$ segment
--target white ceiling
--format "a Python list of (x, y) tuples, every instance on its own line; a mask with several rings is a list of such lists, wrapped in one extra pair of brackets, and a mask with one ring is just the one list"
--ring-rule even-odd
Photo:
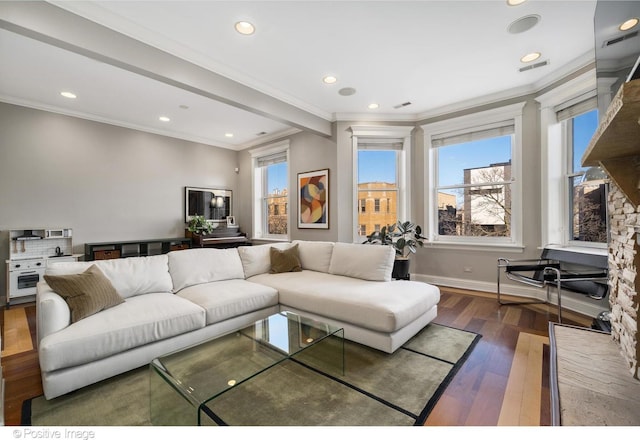
[[(54, 1), (44, 5), (49, 20), (23, 20), (19, 27), (8, 10), (16, 6), (0, 2), (0, 100), (30, 106), (233, 149), (241, 149), (306, 127), (327, 134), (322, 124), (337, 120), (419, 120), (475, 104), (539, 90), (554, 80), (593, 61), (594, 41), (593, 19), (595, 1), (530, 0), (519, 6), (508, 6), (505, 0), (473, 1), (198, 1)], [(206, 87), (190, 87), (197, 81), (191, 78), (176, 79), (181, 73), (173, 65), (173, 71), (149, 74), (112, 60), (118, 56), (97, 53), (97, 35), (82, 27), (85, 49), (65, 39), (74, 29), (56, 30), (60, 16), (80, 16), (120, 33), (219, 75), (212, 80), (213, 88), (223, 85), (229, 91), (220, 102), (220, 93), (206, 93)], [(549, 65), (520, 73), (520, 56), (538, 50)], [(531, 30), (517, 34), (509, 33), (508, 26), (517, 19), (535, 13), (542, 19)], [(234, 22), (247, 19), (256, 25), (255, 35), (245, 37), (234, 32)], [(63, 88), (78, 94), (76, 100), (66, 100), (58, 95)], [(337, 92), (345, 86), (357, 89), (353, 96), (342, 96)], [(336, 76), (339, 81), (332, 85), (323, 84), (322, 77), (329, 74)], [(159, 115), (169, 115), (171, 122), (158, 122)], [(377, 111), (366, 108), (371, 101), (379, 104)], [(393, 107), (406, 101), (412, 104), (398, 109)], [(128, 45), (118, 46), (125, 58)], [(140, 64), (151, 62), (138, 54)], [(248, 88), (256, 93), (246, 100)]]

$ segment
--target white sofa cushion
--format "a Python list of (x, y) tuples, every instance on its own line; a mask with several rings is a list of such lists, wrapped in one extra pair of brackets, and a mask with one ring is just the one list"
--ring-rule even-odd
[(373, 281), (391, 281), (391, 277), (395, 256), (395, 252), (392, 246), (378, 245), (368, 245), (336, 242), (334, 246), (328, 273), (333, 274)]
[(152, 256), (124, 258), (83, 262), (53, 262), (46, 270), (46, 275), (62, 275), (82, 273), (89, 267), (94, 264), (100, 268), (120, 295), (125, 298), (143, 294), (162, 292), (171, 292), (173, 287), (172, 279), (169, 273), (168, 258), (166, 254)]
[(327, 273), (329, 270), (334, 244), (333, 242), (293, 240), (292, 245), (298, 244), (298, 252), (302, 267), (304, 269)]
[(67, 303), (60, 295), (56, 294), (46, 282), (42, 281), (38, 285), (36, 301), (37, 339), (39, 342), (44, 336), (63, 329), (70, 325), (71, 319), (71, 312)]
[(54, 262), (50, 263), (49, 262), (44, 274), (57, 276), (58, 275), (63, 275), (78, 274), (83, 272), (87, 269), (92, 265), (96, 263), (96, 261), (76, 261), (72, 262)]
[(60, 331), (45, 336), (39, 343), (39, 357), (41, 369), (46, 372), (92, 362), (130, 349), (205, 327), (205, 312), (203, 308), (171, 293), (156, 293), (131, 297), (123, 303), (86, 318), (71, 325)]
[(237, 248), (241, 260), (245, 278), (264, 273), (268, 273), (271, 267), (270, 252), (270, 247), (276, 247), (277, 249), (284, 250), (292, 246), (292, 244), (288, 242), (282, 243), (265, 244), (253, 246), (242, 246)]
[(176, 294), (200, 306), (206, 310), (206, 325), (212, 324), (278, 304), (278, 293), (276, 289), (247, 281), (235, 279), (195, 285), (183, 289)]
[(242, 264), (236, 248), (223, 249), (211, 248), (194, 248), (190, 249), (170, 252), (168, 255), (169, 261), (169, 272), (172, 279), (174, 292), (177, 292), (186, 287), (216, 281), (234, 279), (244, 279), (244, 273)]
[(436, 286), (416, 281), (402, 281), (374, 282), (353, 278), (303, 270), (302, 272), (293, 272), (277, 274), (263, 274), (252, 277), (248, 280), (278, 289), (280, 306), (290, 307), (376, 331), (390, 333), (401, 329), (437, 305), (440, 298), (440, 291)]

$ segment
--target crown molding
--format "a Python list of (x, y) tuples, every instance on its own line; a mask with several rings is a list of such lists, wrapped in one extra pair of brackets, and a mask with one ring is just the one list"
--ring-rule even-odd
[(592, 65), (595, 70), (595, 54), (593, 51), (589, 51), (569, 62), (562, 65), (556, 70), (552, 72), (535, 83), (534, 86), (536, 93), (541, 91), (559, 81), (564, 79), (573, 74)]
[[(235, 145), (207, 138), (195, 136), (176, 131), (166, 130), (161, 130), (154, 128), (125, 122), (108, 118), (98, 115), (82, 112), (76, 112), (61, 108), (33, 101), (21, 99), (5, 95), (0, 95), (0, 102), (4, 102), (10, 104), (19, 106), (86, 120), (153, 134), (211, 146), (226, 149), (238, 151), (245, 148), (243, 145)], [(282, 135), (278, 134), (273, 136), (281, 137)], [(264, 142), (261, 137), (260, 142)]]
[(360, 121), (365, 122), (410, 122), (412, 123), (417, 121), (415, 114), (403, 114), (401, 115), (389, 113), (377, 113), (373, 114), (367, 113), (334, 113), (331, 122), (343, 122), (347, 121), (356, 122)]
[[(341, 121), (373, 121), (378, 122), (382, 121), (417, 122), (462, 111), (481, 106), (494, 104), (521, 97), (526, 95), (535, 94), (581, 70), (587, 68), (595, 63), (593, 52), (587, 52), (552, 72), (537, 82), (514, 88), (462, 101), (420, 113), (399, 115), (389, 114), (367, 114), (335, 113), (332, 122)], [(593, 74), (592, 71), (586, 74)]]
[(295, 128), (292, 128), (262, 136), (256, 140), (237, 145), (235, 149), (239, 151), (244, 149), (251, 148), (275, 141), (302, 132), (303, 130)]

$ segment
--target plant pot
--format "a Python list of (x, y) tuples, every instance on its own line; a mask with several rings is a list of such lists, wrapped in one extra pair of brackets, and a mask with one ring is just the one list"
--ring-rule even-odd
[(394, 263), (392, 274), (392, 278), (398, 280), (410, 280), (410, 275), (409, 271), (410, 267), (410, 260), (407, 258), (395, 258)]

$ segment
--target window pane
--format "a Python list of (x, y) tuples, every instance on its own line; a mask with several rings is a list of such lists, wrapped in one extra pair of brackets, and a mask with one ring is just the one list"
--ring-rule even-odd
[(267, 225), (267, 233), (270, 235), (286, 235), (288, 230), (287, 213), (287, 201), (288, 197), (287, 180), (287, 162), (281, 162), (266, 167), (266, 183), (267, 187), (266, 208), (267, 217), (266, 221)]
[(605, 184), (601, 181), (589, 181), (583, 182), (583, 176), (570, 177), (571, 185), (573, 189), (571, 196), (571, 206), (573, 206), (571, 228), (571, 240), (588, 242), (607, 243), (607, 232), (606, 221), (607, 217), (606, 196), (606, 189)]
[[(389, 150), (358, 150), (358, 193), (359, 207), (358, 212), (359, 238), (365, 238), (367, 230), (370, 233), (379, 227), (397, 223), (397, 192), (398, 188), (397, 179), (397, 152)], [(388, 203), (386, 209), (381, 209), (381, 199)]]
[(438, 235), (457, 236), (511, 237), (511, 146), (512, 136), (509, 135), (441, 147), (437, 150), (438, 166), (438, 186), (443, 188), (438, 188)]
[[(438, 186), (448, 186), (461, 184), (465, 183), (465, 176), (468, 171), (480, 168), (485, 168), (489, 167), (493, 164), (511, 162), (511, 135), (503, 136), (447, 146), (438, 148)], [(494, 177), (488, 181), (495, 181)]]
[(597, 109), (593, 110), (575, 117), (571, 120), (572, 138), (571, 152), (573, 157), (570, 173), (581, 173), (576, 176), (569, 176), (569, 184), (570, 192), (569, 196), (571, 211), (569, 216), (570, 220), (570, 240), (586, 242), (607, 243), (607, 211), (605, 175), (598, 167), (587, 168), (581, 166), (581, 160), (598, 125), (598, 118)]
[(570, 172), (577, 172), (587, 170), (581, 164), (581, 160), (598, 125), (598, 115), (597, 108), (591, 111), (573, 118), (572, 131), (573, 147), (573, 168)]
[(450, 236), (476, 236), (507, 237), (511, 236), (511, 189), (509, 184), (491, 185), (474, 186), (438, 192), (438, 234)]

